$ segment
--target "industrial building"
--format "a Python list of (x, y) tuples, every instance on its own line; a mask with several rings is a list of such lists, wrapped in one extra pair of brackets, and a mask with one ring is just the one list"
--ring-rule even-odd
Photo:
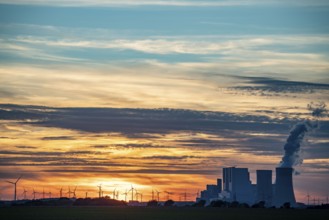
[(222, 191), (222, 181), (221, 179), (217, 179), (217, 185), (209, 185), (211, 184), (206, 185), (206, 190), (201, 191), (201, 198), (202, 198), (207, 201), (209, 201), (213, 199), (218, 198), (218, 196)]
[(252, 190), (252, 184), (251, 184), (249, 172), (247, 168), (241, 168), (231, 167), (229, 168), (223, 168), (223, 180), (224, 186), (223, 193), (219, 195), (220, 198), (232, 201), (239, 201), (243, 203), (252, 203), (252, 197), (253, 199)]
[(271, 206), (280, 207), (285, 203), (289, 202), (292, 207), (296, 206), (296, 202), (294, 194), (292, 176), (293, 172), (293, 168), (276, 168), (276, 180), (274, 184), (272, 182), (272, 170), (256, 170), (257, 179), (257, 183), (252, 185), (248, 168), (243, 168), (229, 167), (227, 168), (223, 168), (223, 179), (217, 179), (217, 185), (207, 185), (207, 188), (201, 192), (201, 196), (196, 200), (205, 200), (207, 204), (215, 200), (221, 200), (230, 202), (237, 201), (241, 203), (246, 203), (250, 205), (263, 201), (267, 207)]

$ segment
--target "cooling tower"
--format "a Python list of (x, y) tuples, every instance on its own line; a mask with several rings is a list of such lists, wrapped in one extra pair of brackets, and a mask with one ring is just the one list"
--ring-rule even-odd
[(273, 194), (272, 185), (272, 170), (258, 170), (256, 171), (257, 175), (257, 186), (256, 184), (257, 189), (256, 202), (263, 201), (265, 202), (267, 206), (270, 206), (272, 203), (272, 192)]
[(274, 205), (277, 207), (281, 207), (284, 203), (289, 202), (292, 207), (296, 206), (296, 202), (294, 194), (292, 176), (293, 172), (293, 168), (276, 168), (276, 178), (274, 196)]

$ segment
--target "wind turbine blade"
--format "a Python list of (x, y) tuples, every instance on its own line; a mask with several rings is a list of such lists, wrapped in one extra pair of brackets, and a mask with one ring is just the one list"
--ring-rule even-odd
[(16, 183), (21, 179), (22, 175), (16, 180), (15, 184)]
[(8, 181), (4, 181), (12, 184), (15, 184), (15, 182)]

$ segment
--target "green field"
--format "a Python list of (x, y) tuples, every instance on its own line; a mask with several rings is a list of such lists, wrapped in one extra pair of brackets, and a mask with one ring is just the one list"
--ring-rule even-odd
[(206, 208), (187, 208), (165, 207), (152, 208), (150, 207), (2, 207), (0, 210), (0, 220), (21, 220), (25, 219), (38, 220), (56, 219), (71, 220), (85, 220), (89, 219), (96, 220), (146, 220), (193, 220), (216, 219), (228, 220), (233, 219), (243, 219), (247, 220), (251, 219), (274, 220), (291, 219), (301, 220), (328, 219), (329, 215), (329, 210), (294, 210), (272, 209), (234, 209)]

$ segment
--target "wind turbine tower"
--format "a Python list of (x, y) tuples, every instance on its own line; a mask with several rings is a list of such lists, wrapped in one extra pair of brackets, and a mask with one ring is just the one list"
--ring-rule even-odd
[(60, 198), (64, 197), (62, 195), (63, 188), (61, 188), (60, 191)]
[(102, 196), (102, 185), (101, 184), (97, 186), (99, 189), (99, 198), (103, 197)]
[(16, 196), (17, 192), (17, 184), (20, 179), (21, 179), (22, 175), (14, 182), (9, 181), (5, 181), (14, 185), (14, 201), (18, 200), (17, 199), (17, 194)]
[(119, 191), (117, 189), (116, 195), (116, 199), (119, 200)]
[(186, 203), (187, 199), (187, 193), (185, 191), (184, 196), (184, 200)]
[(117, 198), (116, 197), (116, 187), (113, 192), (113, 199)]
[(45, 192), (43, 187), (42, 198), (45, 199)]
[(141, 204), (143, 201), (143, 193), (140, 193), (141, 199)]

